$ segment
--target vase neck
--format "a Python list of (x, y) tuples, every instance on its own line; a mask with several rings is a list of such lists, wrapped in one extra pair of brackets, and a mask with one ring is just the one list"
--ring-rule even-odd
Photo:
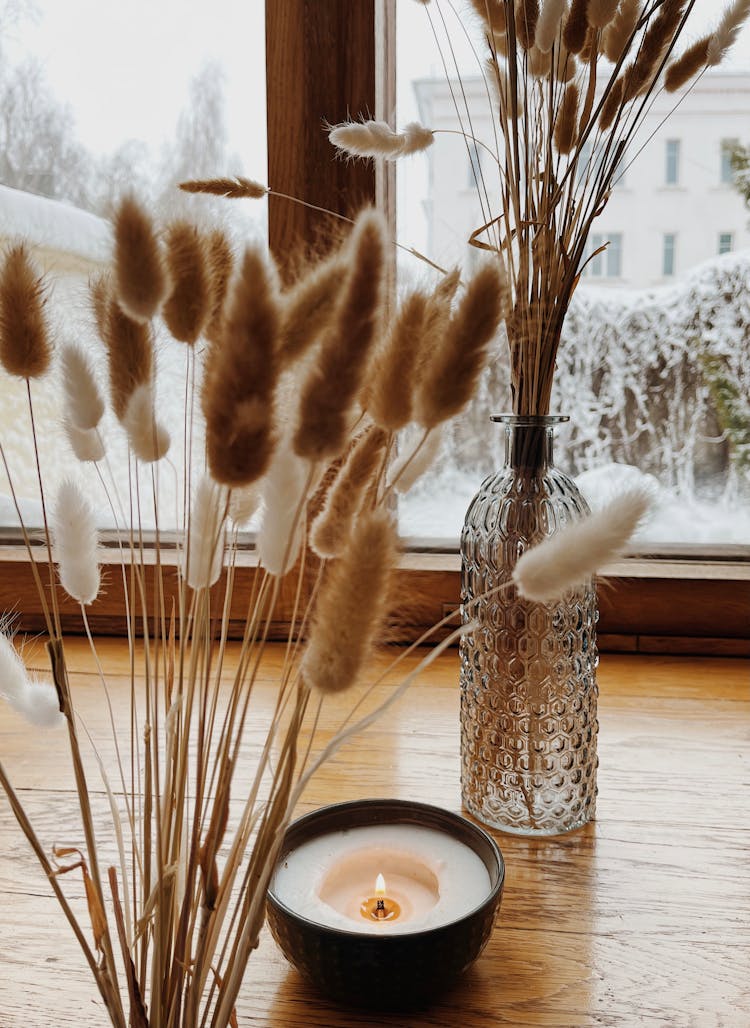
[(545, 424), (545, 419), (540, 418), (539, 423), (505, 424), (505, 462), (507, 466), (520, 470), (533, 471), (540, 471), (553, 465), (553, 425)]

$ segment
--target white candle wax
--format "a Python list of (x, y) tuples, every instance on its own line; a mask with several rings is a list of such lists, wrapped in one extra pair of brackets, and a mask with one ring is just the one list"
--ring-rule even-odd
[[(482, 859), (469, 847), (442, 831), (411, 825), (394, 824), (365, 826), (329, 833), (308, 841), (289, 853), (276, 872), (273, 883), (273, 892), (285, 906), (311, 921), (347, 931), (393, 934), (422, 931), (455, 921), (478, 907), (491, 891), (490, 875)], [(385, 896), (399, 905), (400, 911), (396, 919), (380, 921), (363, 917), (360, 912), (361, 904), (374, 896), (377, 874), (385, 876)]]

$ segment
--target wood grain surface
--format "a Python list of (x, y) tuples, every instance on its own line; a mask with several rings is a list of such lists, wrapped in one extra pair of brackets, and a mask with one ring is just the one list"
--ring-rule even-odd
[[(430, 1010), (420, 1015), (377, 1015), (336, 1008), (321, 998), (289, 967), (266, 932), (249, 967), (238, 1010), (239, 1025), (278, 1028), (370, 1026), (485, 1028), (492, 1025), (579, 1026), (747, 1026), (750, 1022), (750, 795), (750, 665), (744, 660), (617, 655), (604, 658), (600, 670), (600, 786), (597, 822), (565, 837), (533, 841), (495, 833), (507, 863), (507, 883), (499, 920), (487, 950), (465, 978)], [(107, 1020), (82, 958), (3, 797), (0, 803), (0, 1023), (3, 1028), (103, 1028)], [(452, 651), (425, 674), (388, 719), (356, 740), (319, 774), (305, 796), (300, 812), (334, 801), (371, 796), (405, 797), (459, 810), (457, 657)], [(31, 730), (3, 706), (0, 710), (0, 754), (46, 845), (80, 841), (64, 735)], [(83, 644), (72, 644), (74, 699), (95, 739), (107, 738), (107, 714), (92, 657)], [(281, 648), (271, 646), (264, 659), (246, 760), (248, 768), (275, 695)], [(128, 651), (121, 640), (101, 640), (99, 650), (105, 662), (115, 711), (127, 709)], [(44, 669), (44, 651), (38, 643), (26, 652), (31, 664)], [(82, 890), (70, 877), (65, 886), (79, 904)], [(106, 798), (99, 793), (93, 798), (105, 824)], [(101, 744), (102, 758), (111, 766), (112, 746)], [(334, 703), (325, 716), (333, 726), (338, 711)]]

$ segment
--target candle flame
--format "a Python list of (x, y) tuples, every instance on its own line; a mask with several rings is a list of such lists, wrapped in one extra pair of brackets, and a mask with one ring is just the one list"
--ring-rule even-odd
[(384, 877), (381, 873), (377, 877), (375, 887), (375, 896), (384, 896), (386, 892), (386, 886)]

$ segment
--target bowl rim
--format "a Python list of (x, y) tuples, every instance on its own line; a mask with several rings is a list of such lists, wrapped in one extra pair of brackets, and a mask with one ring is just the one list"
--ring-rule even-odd
[[(471, 920), (499, 903), (505, 883), (505, 861), (497, 843), (483, 828), (459, 814), (438, 806), (411, 800), (382, 798), (367, 798), (330, 804), (304, 814), (290, 823), (285, 832), (267, 891), (267, 899), (272, 906), (302, 926), (308, 926), (326, 935), (341, 936), (364, 941), (369, 945), (397, 945), (399, 941), (412, 939), (417, 936), (430, 938)], [(421, 827), (435, 827), (416, 819), (413, 815), (419, 813), (438, 821), (460, 827), (462, 832), (473, 837), (487, 848), (495, 864), (497, 878), (487, 895), (478, 905), (459, 917), (432, 927), (389, 934), (378, 934), (335, 927), (312, 920), (285, 904), (274, 891), (273, 885), (278, 867), (292, 847), (288, 845), (291, 835), (302, 832), (314, 822), (333, 820), (350, 811), (373, 814), (390, 814), (373, 820), (355, 821), (348, 826), (354, 828), (374, 824), (415, 824)], [(478, 850), (471, 847), (483, 861), (492, 879), (493, 870)], [(318, 833), (341, 830), (339, 826)]]

